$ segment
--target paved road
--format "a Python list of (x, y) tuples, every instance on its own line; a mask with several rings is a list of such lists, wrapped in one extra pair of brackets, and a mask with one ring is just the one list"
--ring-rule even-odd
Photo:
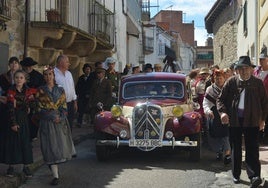
[[(218, 187), (225, 188), (235, 187), (240, 188), (249, 187), (249, 182), (243, 169), (242, 184), (238, 185), (233, 185), (231, 177), (230, 166), (224, 166), (222, 163), (215, 160), (215, 154), (206, 150), (203, 152), (202, 161), (198, 163), (189, 162), (186, 152), (182, 151), (174, 153), (169, 153), (165, 151), (151, 152), (124, 151), (120, 153), (116, 153), (110, 161), (102, 163), (97, 161), (94, 149), (94, 140), (88, 140), (77, 145), (78, 156), (77, 158), (60, 166), (60, 170), (61, 184), (56, 187), (75, 188), (105, 188), (161, 188), (165, 187), (174, 188), (190, 188), (194, 187), (199, 188), (214, 188)], [(51, 187), (49, 184), (52, 178), (48, 169), (47, 166), (42, 166), (35, 174), (33, 178), (29, 179), (21, 188), (42, 188)]]

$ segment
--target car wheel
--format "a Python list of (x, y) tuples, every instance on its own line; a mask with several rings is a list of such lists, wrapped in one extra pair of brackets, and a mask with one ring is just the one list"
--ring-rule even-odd
[(189, 155), (190, 160), (196, 162), (200, 161), (201, 155), (201, 133), (197, 133), (199, 134), (195, 134), (192, 138), (192, 140), (198, 141), (197, 142), (197, 147), (191, 147), (190, 149), (190, 153), (189, 151), (190, 157)]
[(111, 151), (109, 146), (98, 145), (97, 142), (99, 140), (107, 139), (106, 138), (106, 134), (101, 132), (96, 132), (96, 155), (98, 160), (101, 161), (105, 161), (109, 159), (111, 155)]

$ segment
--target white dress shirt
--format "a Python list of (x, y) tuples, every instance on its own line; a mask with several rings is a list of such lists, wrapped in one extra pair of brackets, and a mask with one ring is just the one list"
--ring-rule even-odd
[(77, 99), (77, 94), (76, 96), (74, 82), (71, 72), (67, 70), (64, 74), (56, 67), (54, 69), (56, 83), (57, 83), (59, 87), (63, 87), (66, 95), (66, 101), (67, 103), (73, 101)]

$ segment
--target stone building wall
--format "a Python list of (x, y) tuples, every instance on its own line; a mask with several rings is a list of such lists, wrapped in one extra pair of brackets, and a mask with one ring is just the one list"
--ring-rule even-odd
[(233, 21), (234, 19), (234, 13), (235, 7), (227, 7), (226, 9), (221, 12), (221, 13), (215, 21), (213, 25), (213, 29), (214, 37), (213, 41), (214, 55), (214, 64), (218, 64), (221, 68), (226, 67), (227, 67), (236, 60), (237, 60), (237, 24)]
[(25, 13), (25, 0), (10, 0), (11, 14), (11, 20), (7, 22), (7, 28), (6, 32), (8, 33), (8, 38), (6, 41), (9, 45), (9, 56), (16, 56), (20, 59), (24, 58), (23, 57), (24, 49), (24, 39), (25, 23), (24, 25), (25, 19), (24, 17)]

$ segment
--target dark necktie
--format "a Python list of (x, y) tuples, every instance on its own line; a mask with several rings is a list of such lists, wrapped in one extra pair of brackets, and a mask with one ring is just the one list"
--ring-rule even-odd
[(240, 81), (239, 83), (239, 87), (242, 88), (247, 88), (245, 87), (249, 86), (249, 82), (247, 81)]

